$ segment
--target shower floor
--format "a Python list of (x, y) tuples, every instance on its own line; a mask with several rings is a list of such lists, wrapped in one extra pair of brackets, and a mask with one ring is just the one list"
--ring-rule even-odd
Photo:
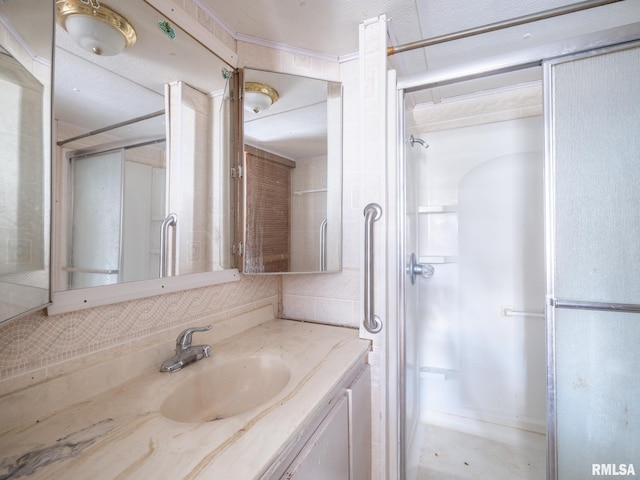
[(450, 429), (427, 424), (422, 426), (424, 430), (424, 439), (417, 480), (468, 480), (472, 479), (511, 480), (544, 480), (546, 476), (546, 435), (518, 430), (518, 441), (506, 443), (489, 439)]

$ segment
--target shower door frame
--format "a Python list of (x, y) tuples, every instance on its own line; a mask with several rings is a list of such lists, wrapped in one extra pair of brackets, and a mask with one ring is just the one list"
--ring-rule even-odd
[[(392, 83), (395, 79), (396, 97), (389, 100), (389, 118), (395, 117), (395, 122), (390, 122), (388, 134), (390, 152), (394, 147), (396, 158), (391, 159), (397, 167), (397, 176), (390, 174), (387, 190), (395, 195), (398, 219), (404, 214), (404, 172), (405, 164), (403, 142), (404, 135), (405, 95), (415, 91), (542, 66), (544, 62), (554, 58), (577, 54), (584, 54), (604, 48), (640, 40), (640, 21), (625, 26), (613, 28), (576, 38), (573, 42), (559, 42), (523, 50), (509, 55), (505, 55), (403, 78), (396, 78), (394, 74), (389, 76), (389, 91), (393, 90)], [(400, 264), (395, 273), (395, 279), (391, 278), (398, 289), (398, 295), (395, 307), (397, 318), (397, 331), (389, 338), (388, 351), (390, 378), (397, 377), (397, 385), (387, 385), (389, 399), (395, 396), (398, 408), (397, 418), (387, 418), (388, 445), (397, 445), (397, 451), (390, 453), (395, 459), (397, 478), (405, 480), (406, 466), (406, 447), (404, 439), (406, 434), (405, 349), (405, 316), (404, 295), (406, 269), (404, 248), (405, 242), (404, 221), (396, 225), (397, 231), (388, 233), (397, 239), (400, 250), (394, 256)], [(545, 319), (547, 332), (547, 480), (557, 480), (557, 471), (554, 350), (555, 343), (551, 309), (547, 310)], [(545, 132), (550, 128), (545, 123)]]

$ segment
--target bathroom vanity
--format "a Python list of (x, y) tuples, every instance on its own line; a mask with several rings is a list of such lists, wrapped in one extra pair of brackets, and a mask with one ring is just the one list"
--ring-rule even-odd
[[(0, 474), (1, 478), (66, 479), (106, 478), (255, 479), (365, 479), (370, 477), (370, 380), (367, 359), (370, 343), (358, 338), (358, 330), (289, 320), (257, 318), (272, 313), (269, 306), (249, 319), (235, 318), (214, 324), (210, 331), (194, 334), (194, 342), (212, 344), (212, 355), (173, 373), (162, 373), (158, 370), (163, 358), (170, 356), (175, 344), (170, 340), (123, 357), (0, 396)], [(238, 324), (251, 327), (237, 332)], [(125, 371), (142, 369), (133, 376)]]

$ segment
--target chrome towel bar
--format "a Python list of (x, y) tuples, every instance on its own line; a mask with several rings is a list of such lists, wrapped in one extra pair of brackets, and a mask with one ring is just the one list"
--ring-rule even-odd
[(508, 317), (530, 317), (545, 318), (545, 312), (522, 311), (516, 310), (511, 307), (502, 307), (502, 315)]
[(382, 216), (382, 209), (379, 204), (371, 203), (364, 208), (365, 226), (364, 239), (365, 237), (364, 248), (364, 316), (363, 325), (366, 330), (371, 333), (377, 333), (381, 331), (382, 327), (382, 322), (374, 313), (374, 268), (373, 253), (374, 241), (373, 243), (374, 223)]

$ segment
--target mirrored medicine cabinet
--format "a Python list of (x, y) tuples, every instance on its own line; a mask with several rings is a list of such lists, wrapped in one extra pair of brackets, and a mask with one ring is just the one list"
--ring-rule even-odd
[[(240, 279), (237, 266), (245, 273), (335, 272), (341, 269), (342, 179), (342, 89), (340, 83), (251, 69), (241, 69), (236, 77), (232, 67), (153, 7), (154, 1), (109, 0), (108, 6), (132, 23), (137, 40), (118, 55), (97, 55), (82, 48), (72, 40), (55, 11), (81, 1), (57, 0), (51, 11), (30, 5), (38, 0), (2, 3), (0, 25), (3, 30), (1, 57), (12, 77), (1, 80), (10, 84), (2, 93), (2, 115), (14, 115), (3, 124), (17, 127), (0, 137), (5, 146), (18, 144), (2, 172), (4, 212), (2, 216), (0, 264), (1, 321), (49, 305), (50, 314), (80, 309)], [(244, 81), (269, 84), (280, 93), (278, 101), (266, 112), (242, 110), (231, 101), (243, 75)], [(265, 181), (264, 169), (273, 170), (266, 161), (285, 167), (288, 185), (279, 201), (282, 206), (279, 231), (283, 238), (274, 250), (268, 226), (277, 224), (270, 214), (281, 207), (260, 210), (275, 193)], [(245, 175), (233, 182), (229, 175), (236, 158), (242, 158)], [(11, 89), (21, 90), (24, 104), (10, 107)], [(55, 228), (51, 239), (51, 184), (53, 189)], [(234, 143), (245, 145), (244, 154), (236, 155)], [(239, 136), (233, 126), (243, 126)]]
[(1, 2), (0, 7), (0, 153), (1, 162), (0, 187), (0, 323), (45, 307), (50, 301), (50, 204), (51, 101), (54, 6), (49, 7), (38, 0), (22, 0), (18, 2)]
[[(113, 0), (94, 2), (75, 0), (56, 0), (54, 84), (56, 164), (55, 193), (56, 216), (53, 302), (48, 313), (57, 313), (240, 279), (232, 257), (234, 188), (230, 176), (233, 154), (233, 68), (145, 0)], [(92, 2), (106, 16), (105, 7), (119, 15), (135, 33), (135, 40), (113, 55), (83, 47), (73, 39), (66, 21), (72, 14), (91, 8)]]
[(246, 68), (241, 71), (243, 78), (243, 141), (244, 145), (243, 174), (243, 213), (236, 238), (243, 239), (242, 255), (237, 263), (245, 274), (338, 272), (341, 268), (342, 236), (342, 87), (340, 83), (288, 74)]

